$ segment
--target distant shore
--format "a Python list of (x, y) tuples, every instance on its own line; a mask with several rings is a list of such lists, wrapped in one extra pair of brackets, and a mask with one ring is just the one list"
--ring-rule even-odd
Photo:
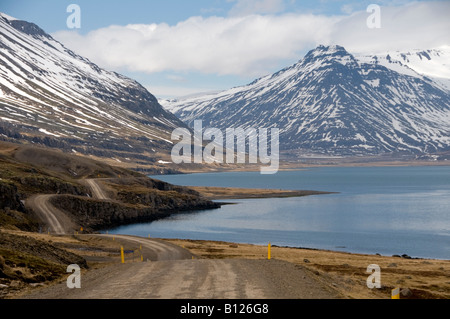
[[(305, 170), (313, 168), (334, 167), (403, 167), (408, 166), (412, 167), (419, 166), (450, 166), (450, 161), (427, 161), (423, 160), (405, 161), (397, 161), (393, 160), (389, 161), (336, 161), (321, 159), (316, 160), (318, 161), (292, 162), (280, 162), (279, 170), (280, 172), (284, 171)], [(188, 165), (184, 164), (166, 164), (158, 168), (152, 167), (148, 174), (153, 176), (164, 175), (184, 174), (207, 173), (243, 172), (260, 172), (261, 166), (257, 164), (223, 164), (219, 165), (205, 164), (206, 165), (192, 164)], [(135, 169), (135, 166), (131, 166), (127, 168)], [(145, 172), (144, 168), (141, 172)]]
[(297, 197), (315, 195), (330, 194), (334, 194), (331, 192), (320, 191), (306, 190), (292, 190), (270, 189), (258, 189), (246, 188), (224, 187), (195, 186), (190, 186), (190, 188), (196, 191), (206, 198), (211, 200), (228, 199), (239, 199), (262, 198), (274, 198)]

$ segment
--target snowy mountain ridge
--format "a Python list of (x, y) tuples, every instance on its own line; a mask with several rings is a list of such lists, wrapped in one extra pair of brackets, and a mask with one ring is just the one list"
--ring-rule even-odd
[(18, 20), (1, 13), (0, 18), (0, 137), (6, 140), (14, 139), (60, 147), (74, 151), (102, 156), (151, 158), (150, 153), (159, 149), (171, 149), (170, 134), (175, 127), (184, 127), (183, 123), (172, 114), (164, 110), (155, 97), (137, 82), (119, 74), (101, 69), (93, 63), (69, 50), (33, 23)]
[(361, 54), (355, 55), (358, 61), (365, 63), (372, 63), (382, 65), (388, 68), (407, 75), (418, 77), (428, 77), (445, 89), (450, 91), (450, 46), (447, 45), (432, 49), (422, 50), (417, 49), (409, 51), (390, 51), (373, 55), (367, 55)]
[[(420, 74), (413, 69), (419, 70), (418, 53), (407, 55), (401, 64), (393, 62), (398, 58), (404, 58), (401, 54), (392, 57), (390, 61), (373, 56), (355, 56), (346, 51), (342, 46), (320, 46), (309, 52), (298, 63), (272, 74), (258, 79), (247, 85), (230, 89), (216, 94), (210, 94), (189, 99), (168, 101), (164, 103), (165, 107), (191, 126), (194, 120), (202, 119), (205, 126), (223, 128), (229, 127), (280, 127), (280, 148), (286, 150), (297, 150), (338, 156), (373, 155), (392, 153), (405, 153), (422, 154), (450, 149), (450, 95), (448, 90), (427, 75)], [(433, 51), (430, 56), (445, 56), (437, 51)], [(391, 69), (391, 65), (399, 66), (402, 72)], [(448, 71), (444, 71), (436, 75), (445, 77)]]

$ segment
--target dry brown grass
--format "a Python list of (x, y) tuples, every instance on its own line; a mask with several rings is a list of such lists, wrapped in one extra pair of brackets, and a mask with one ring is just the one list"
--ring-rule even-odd
[(198, 192), (203, 196), (209, 199), (215, 200), (220, 199), (262, 198), (272, 198), (295, 197), (313, 195), (326, 194), (330, 194), (327, 192), (314, 191), (306, 190), (291, 190), (269, 189), (256, 189), (246, 188), (224, 187), (214, 187), (192, 186), (188, 187)]

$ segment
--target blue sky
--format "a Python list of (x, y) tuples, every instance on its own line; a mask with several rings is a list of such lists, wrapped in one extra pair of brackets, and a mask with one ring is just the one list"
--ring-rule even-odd
[[(305, 53), (319, 44), (342, 44), (351, 52), (394, 50), (401, 50), (450, 44), (448, 33), (449, 27), (450, 1), (419, 1), (395, 0), (391, 1), (285, 0), (132, 0), (125, 1), (111, 0), (1, 0), (0, 11), (17, 18), (35, 23), (71, 49), (107, 69), (116, 71), (136, 79), (158, 97), (165, 98), (181, 96), (199, 92), (224, 89), (248, 83), (256, 78), (276, 71), (301, 59)], [(366, 25), (367, 14), (366, 9), (371, 2), (380, 5), (382, 26), (380, 30), (369, 30)], [(67, 5), (74, 3), (81, 7), (81, 28), (72, 31), (65, 22), (70, 14), (66, 12)]]
[[(129, 0), (127, 1), (119, 0), (7, 0), (3, 0), (0, 6), (2, 11), (14, 17), (36, 23), (47, 32), (51, 33), (62, 30), (67, 28), (66, 23), (67, 16), (66, 9), (69, 4), (78, 4), (82, 10), (82, 28), (78, 31), (85, 33), (103, 27), (107, 27), (114, 24), (120, 25), (124, 25), (132, 23), (158, 23), (165, 22), (170, 24), (174, 24), (191, 16), (202, 15), (202, 8), (209, 8), (215, 1), (201, 0), (188, 1), (158, 0)], [(223, 6), (230, 6), (231, 2), (221, 1)]]
[[(102, 27), (106, 27), (115, 24), (121, 25), (134, 24), (162, 23), (175, 24), (192, 16), (228, 16), (232, 8), (236, 6), (238, 1), (222, 0), (100, 0), (2, 0), (0, 5), (1, 11), (17, 18), (36, 23), (47, 32), (51, 33), (65, 29), (67, 16), (66, 9), (69, 4), (78, 4), (82, 10), (82, 27), (80, 32), (85, 33)], [(295, 1), (272, 1), (276, 3), (284, 3), (273, 11), (278, 14), (289, 12), (321, 14), (330, 15), (342, 14), (349, 6), (356, 9), (365, 9), (369, 3), (378, 3), (374, 1), (347, 1), (331, 0), (327, 1), (307, 0), (299, 0)]]

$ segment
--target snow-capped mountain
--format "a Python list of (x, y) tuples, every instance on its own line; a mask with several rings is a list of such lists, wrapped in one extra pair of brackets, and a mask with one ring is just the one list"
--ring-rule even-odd
[(397, 51), (383, 52), (385, 53), (370, 55), (364, 55), (362, 54), (354, 56), (361, 62), (366, 63), (372, 63), (379, 64), (403, 74), (421, 78), (427, 77), (431, 79), (443, 88), (450, 91), (450, 46), (443, 46), (441, 47), (427, 50)]
[(82, 57), (69, 50), (33, 23), (18, 20), (0, 13), (0, 139), (26, 140), (90, 154), (123, 158), (131, 157), (151, 160), (151, 154), (159, 149), (171, 149), (170, 135), (174, 128), (186, 126), (178, 118), (163, 109), (155, 97), (137, 82), (122, 75), (104, 70)]
[(263, 77), (245, 86), (233, 88), (222, 92), (189, 99), (168, 101), (163, 105), (192, 127), (195, 119), (202, 119), (204, 127), (217, 127), (223, 130), (228, 127), (257, 128), (267, 128), (276, 127), (280, 128), (280, 149), (285, 150), (302, 150), (306, 152), (339, 155), (375, 155), (403, 152), (421, 154), (450, 149), (450, 95), (448, 91), (428, 77), (416, 73), (409, 62), (400, 67), (411, 73), (399, 72), (387, 67), (389, 62), (383, 63), (380, 58), (376, 64), (375, 58), (366, 56), (359, 60), (340, 46), (320, 46), (308, 53), (297, 63), (274, 74)]

